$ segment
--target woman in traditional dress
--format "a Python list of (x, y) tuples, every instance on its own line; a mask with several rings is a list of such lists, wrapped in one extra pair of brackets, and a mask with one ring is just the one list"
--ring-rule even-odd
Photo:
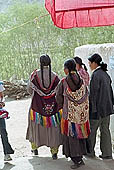
[(70, 157), (71, 159), (74, 163), (75, 164), (70, 167), (73, 169), (75, 169), (85, 164), (84, 163), (82, 159), (83, 155), (86, 154), (86, 144), (85, 140), (88, 136), (90, 132), (89, 123), (89, 114), (88, 107), (89, 109), (88, 102), (88, 91), (86, 87), (83, 83), (83, 81), (78, 74), (76, 70), (76, 65), (74, 60), (72, 59), (68, 59), (64, 64), (64, 71), (66, 75), (66, 78), (63, 78), (60, 82), (57, 89), (56, 98), (59, 107), (63, 108), (63, 111), (61, 123), (61, 132), (63, 136), (63, 153), (66, 157)]
[(83, 63), (81, 58), (79, 57), (74, 57), (74, 59), (76, 63), (76, 69), (83, 81), (86, 86), (90, 85), (89, 84), (89, 74), (88, 74), (86, 65)]
[(55, 90), (59, 82), (59, 80), (58, 75), (51, 71), (51, 60), (49, 56), (47, 55), (42, 55), (40, 58), (40, 70), (36, 70), (31, 74), (30, 79), (28, 85), (28, 91), (32, 96), (32, 101), (29, 112), (29, 120), (27, 132), (27, 136), (26, 138), (30, 141), (32, 145), (32, 149), (35, 155), (38, 155), (38, 147), (43, 146), (47, 146), (51, 148), (52, 157), (53, 159), (57, 159), (57, 157), (58, 149), (61, 143), (60, 125), (61, 117), (61, 111), (58, 110), (58, 106), (56, 102), (55, 95)]

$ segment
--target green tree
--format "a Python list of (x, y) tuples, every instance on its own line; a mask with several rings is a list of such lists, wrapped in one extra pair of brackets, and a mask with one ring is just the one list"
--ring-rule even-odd
[[(106, 43), (114, 41), (114, 34), (113, 32), (114, 26), (107, 27), (85, 28), (76, 28), (63, 30), (58, 28), (54, 26), (52, 21), (50, 15), (41, 18), (39, 17), (48, 14), (48, 13), (44, 7), (44, 4), (40, 4), (36, 2), (30, 3), (22, 3), (22, 1), (18, 2), (17, 4), (17, 0), (9, 7), (7, 11), (3, 13), (0, 13), (0, 32), (7, 30), (11, 28), (17, 27), (17, 28), (6, 33), (0, 34), (0, 78), (4, 79), (8, 79), (14, 75), (16, 75), (20, 80), (21, 78), (28, 79), (29, 75), (34, 69), (38, 68), (38, 60), (41, 54), (47, 53), (51, 56), (52, 60), (52, 64), (53, 70), (63, 77), (63, 64), (66, 59), (74, 56), (74, 49), (81, 45), (89, 44)], [(18, 27), (20, 25), (27, 22), (32, 21), (27, 24), (23, 25), (22, 27)], [(33, 20), (38, 16), (38, 24)]]

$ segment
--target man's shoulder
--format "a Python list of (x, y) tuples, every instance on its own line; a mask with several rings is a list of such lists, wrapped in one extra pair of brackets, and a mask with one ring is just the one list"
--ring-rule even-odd
[(99, 70), (95, 70), (93, 74), (93, 77), (100, 80), (103, 79), (101, 80), (106, 79), (110, 79), (110, 75), (105, 71), (101, 70), (103, 69), (97, 69)]
[(99, 68), (100, 69), (95, 70), (93, 73), (94, 76), (100, 76), (104, 74), (104, 71), (103, 70)]

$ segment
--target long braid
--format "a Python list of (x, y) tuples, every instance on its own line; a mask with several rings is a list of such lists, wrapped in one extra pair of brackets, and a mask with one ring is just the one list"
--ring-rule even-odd
[(79, 80), (79, 82), (80, 83), (76, 84), (72, 76), (71, 71), (70, 69), (69, 71), (69, 75), (72, 81), (75, 86), (78, 86), (79, 89), (81, 81), (79, 74), (78, 74), (76, 69), (73, 71), (75, 71), (77, 76), (78, 76)]
[(41, 63), (41, 72), (42, 84), (44, 88), (45, 88), (43, 75), (43, 65)]
[(48, 89), (51, 84), (51, 62), (49, 65), (49, 81), (50, 83), (48, 87)]
[(83, 62), (82, 64), (84, 67), (85, 71), (87, 71), (87, 68), (85, 64)]
[(77, 86), (78, 86), (78, 90), (80, 87), (80, 86), (82, 79), (81, 79), (79, 74), (78, 73), (76, 69), (76, 73), (79, 79), (79, 82)]
[[(44, 88), (48, 89), (50, 87), (51, 83), (51, 61), (50, 57), (46, 54), (47, 55), (42, 55), (40, 58), (40, 62), (41, 72), (42, 84)], [(44, 83), (44, 77), (43, 76), (44, 70), (43, 70), (45, 65), (46, 66), (48, 67), (49, 65), (49, 85), (47, 88)]]

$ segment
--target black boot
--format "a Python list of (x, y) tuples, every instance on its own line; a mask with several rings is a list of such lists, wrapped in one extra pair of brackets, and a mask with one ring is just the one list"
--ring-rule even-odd
[(83, 161), (81, 156), (77, 157), (71, 157), (72, 162), (73, 160), (74, 165), (71, 166), (71, 169), (76, 169), (83, 165), (85, 165), (84, 161)]
[(78, 166), (86, 165), (85, 164), (83, 160), (82, 160), (78, 162)]
[(35, 156), (38, 155), (38, 150), (36, 148), (35, 150), (31, 150), (32, 154), (33, 152)]
[(71, 165), (71, 169), (77, 169), (78, 167), (78, 163), (76, 157), (71, 157), (72, 162), (73, 160), (74, 165)]
[(57, 153), (56, 153), (52, 155), (53, 160), (57, 160)]

